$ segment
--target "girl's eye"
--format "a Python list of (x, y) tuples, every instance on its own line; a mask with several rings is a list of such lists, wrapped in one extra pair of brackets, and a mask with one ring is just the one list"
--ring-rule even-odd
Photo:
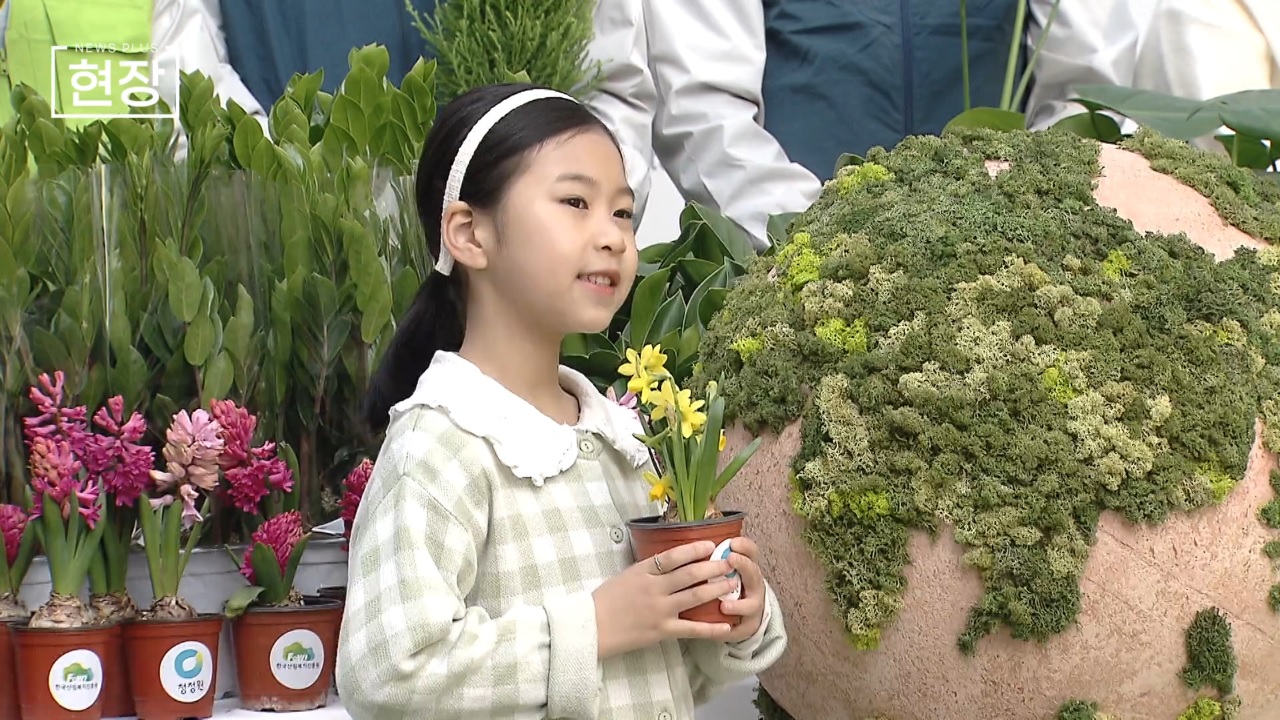
[(585, 199), (578, 197), (571, 197), (561, 201), (577, 209), (586, 209), (587, 205)]
[(632, 210), (618, 210), (615, 214), (615, 216), (621, 218), (629, 220), (633, 219), (634, 214)]

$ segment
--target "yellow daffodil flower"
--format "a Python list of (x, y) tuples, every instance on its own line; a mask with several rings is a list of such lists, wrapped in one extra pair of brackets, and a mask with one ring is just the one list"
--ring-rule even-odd
[(698, 409), (704, 405), (704, 400), (692, 400), (691, 391), (687, 389), (679, 390), (669, 379), (662, 383), (661, 387), (653, 396), (654, 406), (650, 417), (655, 421), (665, 416), (671, 424), (679, 423), (681, 435), (686, 439), (702, 428), (706, 421), (706, 414)]
[(727, 442), (727, 438), (724, 430), (722, 429), (720, 433), (718, 445), (718, 451), (723, 452), (726, 446)]
[(660, 479), (655, 473), (648, 471), (644, 471), (643, 476), (650, 486), (649, 497), (649, 501), (674, 500), (674, 490), (670, 476), (664, 476)]
[(645, 345), (639, 353), (629, 347), (625, 352), (627, 362), (618, 368), (619, 374), (630, 377), (627, 387), (629, 392), (638, 395), (642, 403), (649, 403), (653, 391), (660, 379), (667, 375), (665, 364), (667, 357), (661, 350), (661, 345)]

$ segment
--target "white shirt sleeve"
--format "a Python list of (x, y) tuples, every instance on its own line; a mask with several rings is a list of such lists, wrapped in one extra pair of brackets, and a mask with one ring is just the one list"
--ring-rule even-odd
[[(1039, 55), (1034, 71), (1033, 87), (1027, 99), (1028, 128), (1042, 131), (1065, 117), (1086, 112), (1085, 108), (1069, 101), (1079, 85), (1102, 84), (1129, 86), (1134, 85), (1134, 66), (1144, 31), (1150, 20), (1154, 0), (1062, 0)], [(1052, 7), (1052, 0), (1031, 0), (1026, 42), (1031, 49), (1039, 39)]]
[[(153, 8), (153, 42), (156, 46), (155, 59), (160, 68), (175, 68), (187, 72), (200, 72), (213, 81), (216, 94), (224, 104), (231, 98), (250, 114), (257, 117), (265, 124), (267, 112), (249, 90), (229, 61), (218, 0), (155, 0)], [(159, 88), (166, 102), (173, 107), (177, 99), (168, 96), (173, 83), (162, 81)]]
[(716, 208), (746, 231), (758, 249), (768, 248), (767, 225), (771, 214), (805, 211), (821, 192), (821, 182), (800, 164), (791, 162), (775, 138), (763, 128), (764, 109), (761, 89), (765, 58), (764, 18), (761, 0), (642, 0), (649, 66), (659, 102), (653, 116), (653, 149), (685, 198)]

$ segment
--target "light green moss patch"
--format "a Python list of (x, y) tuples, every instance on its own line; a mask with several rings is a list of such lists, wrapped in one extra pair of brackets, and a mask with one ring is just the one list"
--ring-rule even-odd
[[(1002, 625), (1016, 638), (1043, 640), (1073, 624), (1080, 606), (1079, 578), (1103, 510), (1146, 524), (1224, 500), (1245, 470), (1257, 416), (1277, 420), (1263, 442), (1280, 450), (1280, 281), (1252, 250), (1220, 263), (1181, 236), (1142, 235), (1091, 197), (1099, 167), (1097, 144), (1062, 133), (974, 133), (963, 136), (909, 138), (893, 151), (874, 150), (861, 170), (874, 180), (846, 188), (832, 184), (796, 224), (792, 241), (755, 263), (703, 337), (699, 381), (722, 376), (730, 411), (751, 429), (778, 429), (802, 419), (802, 447), (793, 465), (793, 505), (807, 521), (805, 538), (827, 570), (826, 585), (853, 644), (873, 648), (901, 608), (909, 531), (950, 525), (986, 588), (958, 642), (965, 653)], [(986, 160), (1009, 160), (1010, 168), (992, 178)]]

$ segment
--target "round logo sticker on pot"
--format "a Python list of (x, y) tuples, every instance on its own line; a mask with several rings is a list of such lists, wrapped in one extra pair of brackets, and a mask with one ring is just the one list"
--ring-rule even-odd
[[(730, 580), (736, 581), (734, 588), (724, 595), (720, 596), (720, 600), (725, 601), (738, 600), (741, 595), (742, 583), (739, 574), (737, 570), (731, 570), (725, 577)], [(731, 552), (731, 539), (722, 541), (715, 549), (711, 555), (710, 560), (727, 560)]]
[(86, 649), (76, 649), (63, 654), (51, 665), (48, 681), (51, 697), (63, 708), (73, 712), (86, 710), (96, 702), (102, 690), (102, 664), (98, 654)]
[(301, 690), (309, 688), (319, 679), (324, 663), (324, 648), (319, 637), (312, 631), (304, 629), (295, 629), (282, 634), (274, 644), (271, 653), (270, 664), (273, 675), (279, 683), (290, 689)]
[(162, 658), (159, 671), (161, 686), (170, 697), (180, 702), (189, 703), (196, 702), (204, 697), (212, 690), (214, 670), (213, 655), (205, 644), (194, 641), (186, 641), (173, 646)]

